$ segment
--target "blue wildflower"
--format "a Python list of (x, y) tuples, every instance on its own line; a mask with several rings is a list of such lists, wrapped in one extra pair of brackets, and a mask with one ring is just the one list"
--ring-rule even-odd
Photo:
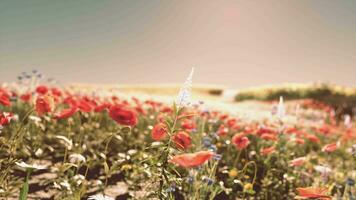
[(350, 186), (354, 186), (355, 185), (355, 181), (351, 178), (349, 176), (346, 180), (346, 184)]
[(208, 148), (212, 145), (211, 141), (212, 143), (212, 139), (209, 137), (205, 136), (204, 138), (203, 136), (202, 142), (204, 146), (204, 147)]
[(175, 185), (172, 185), (166, 189), (166, 192), (175, 192), (176, 188)]
[(194, 181), (194, 177), (192, 176), (188, 176), (186, 180), (186, 181), (188, 184), (192, 184)]
[(213, 159), (216, 160), (221, 160), (222, 156), (221, 154), (214, 154)]
[(207, 183), (207, 185), (212, 185), (214, 182), (214, 180), (210, 178), (206, 177), (203, 177), (203, 181)]
[(211, 145), (208, 149), (214, 152), (218, 151), (217, 150), (217, 147), (215, 145)]

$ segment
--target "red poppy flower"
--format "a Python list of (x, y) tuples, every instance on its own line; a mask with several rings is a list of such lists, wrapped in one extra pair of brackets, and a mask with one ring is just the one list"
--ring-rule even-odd
[(31, 94), (29, 93), (25, 93), (27, 94), (22, 94), (20, 97), (21, 100), (25, 102), (29, 102), (31, 98)]
[(52, 108), (50, 97), (46, 96), (38, 96), (36, 100), (36, 102), (35, 107), (38, 114), (38, 115), (42, 115), (46, 113), (48, 113), (52, 111)]
[(311, 141), (315, 143), (319, 143), (320, 142), (319, 138), (314, 135), (310, 134), (306, 134), (305, 137)]
[(13, 116), (13, 114), (9, 113), (2, 112), (1, 114), (0, 112), (0, 124), (1, 126), (5, 126), (9, 124)]
[(177, 147), (182, 149), (186, 149), (190, 147), (191, 145), (191, 138), (189, 134), (183, 131), (180, 131), (174, 135), (172, 139)]
[(146, 109), (145, 111), (141, 105), (139, 105), (135, 107), (135, 111), (140, 114), (145, 115), (146, 113)]
[(141, 105), (140, 100), (139, 99), (135, 97), (131, 97), (131, 98), (135, 103), (137, 105)]
[(240, 150), (244, 149), (248, 146), (250, 142), (248, 138), (242, 134), (235, 134), (232, 139), (232, 142), (238, 150)]
[(119, 100), (120, 99), (116, 96), (112, 96), (111, 99), (113, 102), (118, 102)]
[(277, 131), (269, 127), (260, 127), (257, 132), (257, 135), (261, 135), (267, 133), (273, 134), (277, 134)]
[(167, 129), (165, 124), (163, 123), (159, 123), (155, 125), (152, 130), (151, 135), (154, 141), (155, 140), (157, 141), (163, 139), (167, 134)]
[(354, 138), (356, 138), (356, 132), (353, 132), (355, 131), (351, 128), (350, 128), (343, 134), (342, 139), (342, 141), (345, 142)]
[(9, 96), (6, 92), (0, 90), (0, 104), (2, 104), (4, 106), (10, 106), (11, 104)]
[(55, 96), (59, 97), (62, 96), (62, 92), (57, 88), (51, 88), (51, 93)]
[(330, 153), (334, 151), (338, 148), (338, 144), (336, 143), (331, 143), (333, 144), (328, 144), (323, 147), (322, 150), (323, 152), (327, 152)]
[(304, 199), (314, 199), (327, 200), (331, 200), (332, 198), (326, 194), (328, 190), (327, 188), (316, 188), (309, 187), (305, 188), (298, 188), (296, 189), (300, 195), (295, 198)]
[(182, 121), (181, 126), (183, 129), (187, 130), (191, 130), (196, 128), (196, 125), (194, 121), (187, 119), (186, 119)]
[(131, 126), (135, 126), (138, 122), (137, 114), (133, 111), (121, 105), (113, 105), (115, 106), (111, 106), (109, 110), (109, 116), (115, 121), (119, 124), (124, 125)]
[(237, 122), (237, 119), (232, 118), (227, 120), (227, 124), (229, 127), (233, 127)]
[(173, 111), (173, 109), (171, 107), (165, 106), (160, 110), (160, 112), (165, 113), (172, 113)]
[(298, 131), (295, 127), (290, 127), (286, 129), (285, 132), (285, 133), (290, 134), (292, 134)]
[(78, 103), (78, 107), (80, 111), (85, 112), (91, 112), (92, 108), (90, 102), (84, 99), (80, 100)]
[(186, 168), (197, 167), (203, 164), (209, 160), (214, 156), (214, 153), (209, 151), (199, 151), (201, 152), (183, 154), (175, 156), (171, 159), (168, 161), (170, 162)]
[(217, 133), (219, 136), (223, 136), (227, 134), (229, 130), (227, 130), (229, 129), (225, 127), (224, 124), (221, 124), (217, 131)]
[(42, 85), (40, 87), (39, 85), (36, 89), (36, 92), (39, 94), (43, 95), (47, 94), (48, 90), (48, 88), (46, 86)]
[(151, 106), (151, 107), (155, 112), (156, 110), (156, 108), (160, 105), (158, 103), (152, 100), (146, 100), (144, 103), (147, 105)]
[(304, 136), (308, 134), (304, 131), (302, 130), (297, 130), (295, 133), (296, 136)]
[(178, 116), (178, 119), (183, 119), (183, 118), (187, 119), (185, 120), (187, 123), (194, 122), (188, 119), (193, 119), (194, 116), (198, 116), (199, 114), (196, 112), (190, 111), (188, 112), (184, 112)]
[(103, 103), (101, 104), (96, 106), (94, 109), (95, 112), (101, 112), (110, 107), (110, 104), (108, 103)]
[(220, 120), (224, 120), (228, 118), (230, 116), (226, 114), (224, 114), (220, 116)]
[(254, 128), (250, 126), (246, 126), (244, 129), (244, 133), (247, 134), (252, 134), (254, 132)]
[(62, 110), (61, 112), (55, 115), (55, 118), (58, 119), (64, 119), (68, 118), (72, 116), (77, 112), (77, 108), (76, 106), (72, 106), (72, 107)]
[(275, 147), (273, 146), (270, 147), (261, 149), (260, 153), (262, 154), (260, 155), (268, 155), (274, 152), (275, 151)]
[(294, 159), (289, 162), (290, 166), (301, 166), (305, 163), (306, 159), (306, 157), (301, 157)]
[(162, 113), (161, 113), (157, 115), (157, 121), (160, 122), (165, 122), (165, 115)]
[(277, 140), (277, 136), (275, 134), (265, 133), (261, 135), (261, 138), (265, 140), (271, 140), (276, 141)]
[(298, 137), (294, 138), (293, 142), (294, 141), (298, 144), (304, 144), (305, 143), (304, 139)]
[(327, 125), (324, 125), (318, 128), (317, 129), (318, 132), (322, 134), (327, 135), (331, 133), (331, 127)]
[(235, 130), (240, 130), (241, 129), (241, 125), (240, 125), (236, 123), (236, 125), (235, 123), (232, 127), (231, 125), (231, 129), (237, 131)]

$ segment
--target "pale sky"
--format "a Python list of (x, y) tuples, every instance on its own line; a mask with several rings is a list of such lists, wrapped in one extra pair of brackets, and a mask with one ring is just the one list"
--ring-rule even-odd
[(325, 81), (348, 86), (356, 86), (356, 0), (263, 0), (259, 1), (187, 0), (162, 1), (156, 0), (107, 0), (103, 1), (91, 0), (0, 0), (0, 82), (14, 80), (21, 72), (37, 69), (48, 77), (52, 77), (64, 83), (69, 82), (127, 84), (179, 83), (183, 81), (191, 67), (195, 67), (194, 83), (221, 84), (236, 88), (288, 82), (299, 83), (318, 81)]

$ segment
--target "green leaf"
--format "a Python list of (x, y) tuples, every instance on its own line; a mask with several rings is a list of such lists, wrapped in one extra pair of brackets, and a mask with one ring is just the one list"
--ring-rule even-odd
[(19, 200), (25, 200), (27, 199), (27, 195), (29, 190), (29, 185), (28, 181), (31, 171), (29, 170), (28, 169), (25, 181), (23, 186), (20, 192)]
[(29, 191), (29, 186), (28, 182), (25, 182), (20, 192), (20, 195), (19, 200), (25, 200), (27, 199), (28, 189)]
[(72, 167), (77, 167), (75, 168), (79, 167), (75, 164), (71, 163), (64, 163), (61, 167), (62, 171), (64, 172), (71, 168)]
[(176, 104), (174, 100), (173, 105), (173, 109), (174, 113), (177, 113), (177, 109), (178, 109)]
[(104, 165), (104, 171), (106, 175), (109, 175), (109, 171), (110, 171), (109, 167), (106, 161), (105, 161), (103, 165)]

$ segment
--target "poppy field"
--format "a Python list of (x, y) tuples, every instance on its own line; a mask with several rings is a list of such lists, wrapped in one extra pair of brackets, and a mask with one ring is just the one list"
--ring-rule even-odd
[(327, 104), (309, 99), (303, 99), (296, 101), (284, 101), (282, 97), (263, 103), (271, 107), (270, 116), (258, 119), (247, 118), (234, 113), (211, 108), (201, 99), (191, 100), (192, 74), (191, 72), (174, 101), (170, 103), (133, 96), (128, 98), (109, 91), (88, 92), (75, 90), (53, 84), (42, 84), (33, 76), (22, 79), (15, 84), (3, 84), (0, 89), (0, 199), (138, 199), (226, 200), (245, 199), (323, 199), (352, 200), (356, 199), (356, 131), (352, 117), (346, 114), (340, 121), (335, 118), (335, 110)]

